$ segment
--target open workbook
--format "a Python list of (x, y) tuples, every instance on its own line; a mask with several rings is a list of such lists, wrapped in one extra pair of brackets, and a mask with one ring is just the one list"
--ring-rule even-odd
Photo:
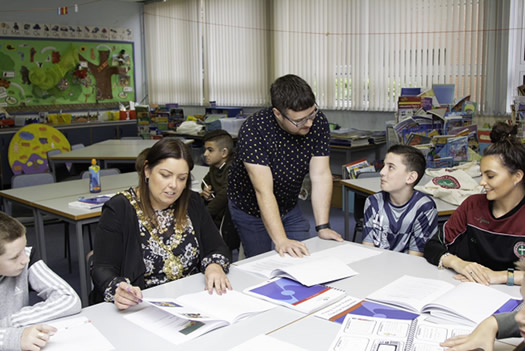
[(455, 285), (444, 281), (414, 277), (405, 275), (371, 294), (366, 299), (401, 307), (419, 313), (428, 313), (438, 318), (456, 323), (471, 325), (476, 325), (486, 318), (495, 313), (508, 312), (514, 311), (521, 304), (521, 300), (514, 299), (509, 295), (494, 288), (475, 283), (466, 282)]
[(317, 257), (311, 256), (300, 258), (296, 258), (288, 256), (282, 257), (278, 256), (271, 256), (246, 264), (240, 265), (239, 268), (245, 270), (266, 276), (267, 278), (284, 277), (297, 281), (304, 285), (309, 286), (325, 283), (349, 277), (358, 274), (343, 261), (337, 257)]
[(229, 325), (255, 314), (266, 311), (275, 307), (275, 305), (235, 291), (229, 291), (222, 295), (210, 294), (206, 291), (189, 294), (174, 298), (143, 298), (144, 304), (150, 305), (137, 312), (126, 315), (126, 319), (154, 333), (175, 344), (179, 344), (197, 337), (214, 329)]
[(442, 350), (439, 344), (449, 338), (454, 336), (470, 334), (473, 328), (460, 325), (454, 325), (436, 324), (425, 321), (423, 317), (418, 317), (414, 319), (397, 319), (366, 316), (360, 316), (348, 314), (345, 318), (337, 335), (328, 350), (333, 351), (431, 351)]
[(306, 313), (311, 313), (336, 302), (345, 296), (345, 291), (322, 285), (305, 286), (300, 283), (290, 279), (284, 278), (275, 278), (252, 287), (245, 289), (243, 293), (262, 299)]

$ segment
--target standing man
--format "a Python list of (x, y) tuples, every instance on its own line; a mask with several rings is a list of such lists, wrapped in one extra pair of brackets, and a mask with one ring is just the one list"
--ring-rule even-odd
[(332, 190), (332, 176), (329, 163), (329, 124), (323, 113), (318, 110), (312, 88), (301, 78), (294, 75), (287, 75), (277, 79), (270, 88), (272, 107), (264, 109), (250, 116), (242, 126), (239, 133), (235, 159), (231, 167), (228, 183), (228, 203), (232, 218), (240, 236), (247, 257), (272, 250), (272, 242), (276, 251), (281, 255), (287, 254), (300, 257), (309, 254), (305, 244), (299, 241), (309, 238), (310, 223), (304, 218), (298, 205), (298, 197), (304, 177), (309, 172), (312, 185), (312, 203), (317, 233), (322, 239), (343, 240), (339, 234), (329, 228), (329, 213)]

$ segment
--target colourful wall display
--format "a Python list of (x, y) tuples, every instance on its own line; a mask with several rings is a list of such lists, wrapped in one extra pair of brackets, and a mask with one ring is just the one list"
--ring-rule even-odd
[(30, 124), (20, 129), (13, 137), (9, 145), (8, 154), (8, 161), (14, 175), (23, 174), (32, 174), (45, 172), (49, 170), (47, 158), (47, 152), (53, 149), (59, 149), (63, 152), (71, 151), (70, 144), (66, 137), (58, 130), (50, 126), (42, 124)]
[(85, 105), (107, 102), (126, 102), (135, 100), (133, 50), (133, 43), (126, 42), (65, 40), (59, 39), (28, 39), (9, 37), (0, 37), (0, 107), (36, 106), (41, 105), (64, 105), (79, 104)]

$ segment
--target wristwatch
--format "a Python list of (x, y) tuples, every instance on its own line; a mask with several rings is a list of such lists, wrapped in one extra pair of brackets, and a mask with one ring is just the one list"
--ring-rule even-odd
[(514, 268), (508, 268), (507, 273), (507, 280), (506, 285), (511, 286), (515, 285), (514, 284)]
[(331, 228), (329, 223), (325, 223), (327, 224), (322, 224), (315, 227), (316, 232), (318, 232), (323, 229), (329, 229)]

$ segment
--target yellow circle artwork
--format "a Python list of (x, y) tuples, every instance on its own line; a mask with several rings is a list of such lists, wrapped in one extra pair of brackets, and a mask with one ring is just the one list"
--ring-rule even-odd
[(23, 174), (32, 174), (45, 172), (49, 170), (47, 159), (47, 152), (53, 149), (58, 149), (64, 152), (70, 151), (70, 144), (66, 137), (58, 130), (53, 127), (38, 123), (25, 126), (16, 133), (11, 140), (8, 151), (8, 161), (14, 175)]

